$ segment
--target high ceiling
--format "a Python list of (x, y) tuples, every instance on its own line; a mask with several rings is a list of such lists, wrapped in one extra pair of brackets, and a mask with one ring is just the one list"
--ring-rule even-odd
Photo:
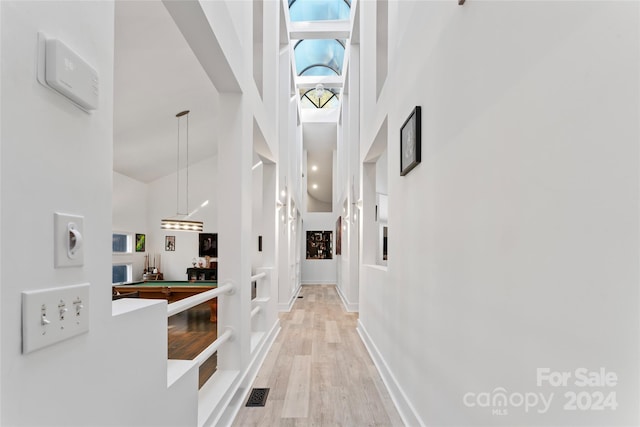
[[(190, 163), (215, 155), (217, 151), (216, 131), (214, 121), (217, 112), (218, 94), (193, 53), (162, 3), (158, 1), (117, 1), (115, 5), (115, 26), (114, 171), (147, 183), (176, 171), (178, 127), (176, 113), (187, 109), (191, 111), (189, 118), (189, 151)], [(184, 146), (180, 152), (186, 151)]]
[(303, 130), (303, 144), (307, 152), (307, 192), (309, 196), (327, 204), (333, 202), (333, 168), (337, 137), (337, 126), (345, 85), (349, 55), (348, 40), (351, 35), (353, 13), (351, 9), (353, 3), (349, 0), (288, 0), (289, 12), (285, 18), (288, 29), (290, 49), (292, 56), (292, 72), (298, 98), (298, 104)]
[[(165, 8), (161, 1), (143, 1), (116, 2), (115, 49), (114, 152), (114, 171), (147, 183), (176, 171), (178, 127), (176, 113), (187, 109), (191, 111), (189, 118), (189, 155), (191, 164), (217, 154), (215, 118), (218, 111), (218, 93)], [(319, 72), (294, 77), (294, 83), (301, 97), (300, 110), (316, 110), (316, 116), (302, 115), (304, 144), (308, 152), (308, 164), (307, 179), (310, 195), (328, 204), (332, 198), (333, 154), (336, 144), (338, 114), (348, 59), (348, 48), (343, 58), (332, 58), (332, 67), (339, 66), (340, 75), (323, 75)], [(287, 19), (288, 34), (292, 49), (299, 40), (329, 38), (331, 49), (336, 50), (336, 39), (344, 40), (349, 38), (349, 21), (329, 21), (312, 23), (291, 22)], [(314, 98), (316, 85), (321, 82), (326, 89), (320, 100)], [(314, 1), (297, 0), (293, 4), (307, 7)], [(335, 4), (348, 4), (341, 0), (327, 0)], [(296, 70), (294, 57), (291, 70)], [(318, 5), (326, 0), (314, 0)], [(306, 45), (323, 46), (315, 42)], [(311, 170), (312, 165), (318, 166), (316, 171)], [(307, 47), (307, 53), (314, 57)]]

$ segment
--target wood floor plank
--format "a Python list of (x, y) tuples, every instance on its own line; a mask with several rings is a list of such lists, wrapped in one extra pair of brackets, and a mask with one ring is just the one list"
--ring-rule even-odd
[(333, 320), (329, 320), (325, 322), (325, 341), (329, 343), (341, 343), (340, 333), (338, 327), (337, 322)]
[(294, 357), (282, 411), (282, 418), (304, 418), (308, 417), (310, 393), (311, 371), (311, 356), (303, 355)]
[(305, 314), (305, 310), (301, 310), (297, 309), (299, 310), (294, 310), (291, 322), (293, 324), (301, 324), (304, 320)]

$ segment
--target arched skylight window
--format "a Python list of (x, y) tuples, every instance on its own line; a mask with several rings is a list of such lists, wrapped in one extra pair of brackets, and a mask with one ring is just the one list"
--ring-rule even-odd
[(296, 70), (299, 76), (318, 76), (341, 75), (344, 57), (345, 47), (341, 41), (334, 39), (306, 39), (298, 41), (294, 48), (295, 54)]
[(311, 21), (336, 20), (348, 20), (350, 17), (350, 1), (346, 0), (289, 0), (289, 6), (290, 18), (292, 22)]
[(301, 103), (302, 108), (337, 108), (339, 104), (338, 94), (336, 90), (332, 89), (324, 89), (319, 97), (316, 88), (300, 90)]

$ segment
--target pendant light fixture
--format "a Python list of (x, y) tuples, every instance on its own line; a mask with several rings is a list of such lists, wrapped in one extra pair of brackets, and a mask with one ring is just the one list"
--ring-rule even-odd
[(318, 99), (318, 106), (322, 105), (321, 104), (321, 99), (323, 96), (325, 91), (324, 86), (322, 83), (318, 83), (315, 88), (315, 94)]
[[(177, 179), (176, 196), (177, 200), (176, 205), (176, 218), (161, 219), (161, 229), (164, 229), (180, 231), (186, 231), (203, 232), (203, 221), (195, 221), (190, 219), (188, 199), (189, 195), (189, 161), (188, 157), (189, 149), (189, 109), (176, 114), (178, 121), (178, 144), (177, 167)], [(179, 178), (180, 164), (180, 126), (181, 118), (186, 116), (186, 155), (187, 159), (186, 174), (186, 213), (180, 213), (179, 206), (180, 182)]]

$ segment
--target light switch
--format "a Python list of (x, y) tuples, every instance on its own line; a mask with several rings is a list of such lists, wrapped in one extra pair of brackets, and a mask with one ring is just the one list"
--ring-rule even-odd
[(25, 354), (89, 331), (89, 283), (83, 284), (22, 292), (22, 349)]

